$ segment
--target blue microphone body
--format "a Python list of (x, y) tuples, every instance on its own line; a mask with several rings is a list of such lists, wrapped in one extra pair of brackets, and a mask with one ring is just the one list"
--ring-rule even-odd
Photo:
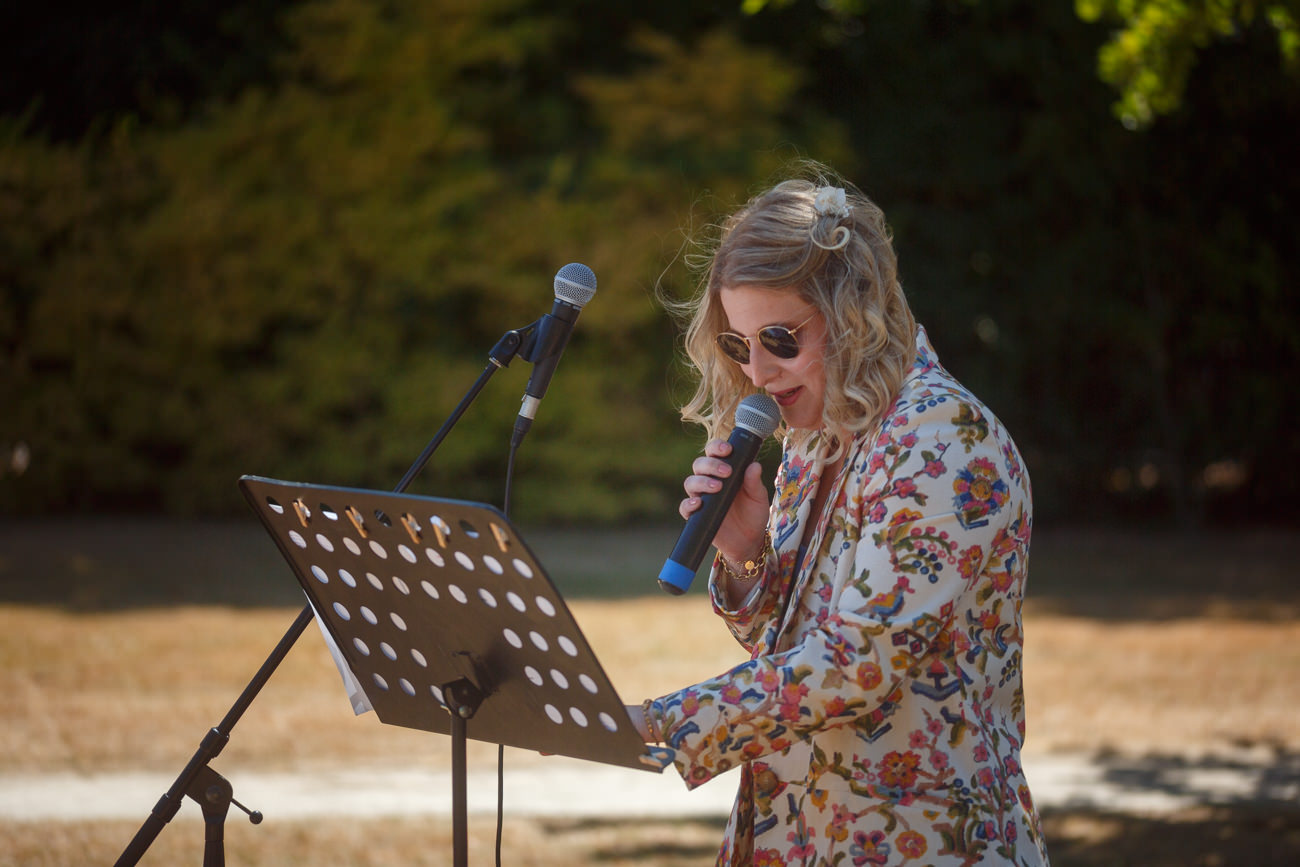
[(700, 565), (741, 486), (745, 470), (755, 459), (763, 441), (774, 432), (780, 420), (780, 411), (775, 401), (764, 392), (746, 397), (737, 409), (735, 426), (728, 440), (732, 451), (724, 460), (733, 472), (721, 480), (722, 486), (717, 492), (703, 495), (700, 508), (690, 516), (671, 554), (663, 566), (658, 579), (660, 587), (672, 595), (682, 595), (688, 590)]

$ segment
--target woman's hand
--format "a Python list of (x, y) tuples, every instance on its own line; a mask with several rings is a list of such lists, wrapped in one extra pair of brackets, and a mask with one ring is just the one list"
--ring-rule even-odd
[[(755, 461), (745, 468), (741, 486), (713, 541), (714, 547), (733, 563), (740, 563), (760, 555), (770, 507), (768, 494), (762, 483), (762, 467)], [(683, 481), (687, 496), (679, 505), (679, 513), (687, 519), (701, 507), (703, 495), (716, 493), (722, 486), (721, 480), (729, 477), (732, 471), (724, 459), (731, 454), (732, 446), (727, 440), (717, 439), (708, 442), (703, 455), (695, 459), (692, 465), (692, 474)]]
[(625, 705), (626, 711), (636, 730), (638, 735), (644, 743), (650, 744), (656, 742), (651, 731), (649, 722), (645, 716), (643, 705)]

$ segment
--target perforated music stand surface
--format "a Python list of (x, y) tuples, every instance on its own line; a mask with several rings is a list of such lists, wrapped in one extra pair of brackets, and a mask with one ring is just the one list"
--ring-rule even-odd
[(474, 740), (659, 772), (671, 761), (671, 751), (646, 746), (556, 588), (506, 517), (491, 505), (449, 499), (295, 483), (244, 475), (239, 486), (285, 556), (383, 723), (449, 734), (453, 729), (442, 688), (464, 678), (486, 696), (474, 714), (467, 735)]

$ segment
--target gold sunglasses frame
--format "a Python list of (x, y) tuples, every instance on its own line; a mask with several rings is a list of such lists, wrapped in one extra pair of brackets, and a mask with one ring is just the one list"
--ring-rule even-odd
[[(780, 324), (769, 324), (758, 329), (754, 336), (768, 353), (783, 360), (790, 360), (797, 357), (802, 348), (797, 338), (797, 332), (814, 319), (818, 313), (814, 312), (792, 329)], [(722, 331), (715, 336), (714, 341), (722, 353), (730, 360), (741, 365), (752, 363), (753, 355), (753, 345), (750, 338), (733, 331)], [(782, 329), (791, 337), (795, 337), (795, 352), (789, 356), (782, 356), (772, 351), (762, 340), (762, 334), (769, 329)], [(735, 337), (744, 343), (746, 350), (747, 358), (743, 361), (730, 354), (720, 341), (724, 337)]]

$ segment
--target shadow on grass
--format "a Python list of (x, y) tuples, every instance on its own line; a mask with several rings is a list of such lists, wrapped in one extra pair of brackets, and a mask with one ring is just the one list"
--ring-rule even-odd
[[(75, 611), (110, 611), (161, 606), (210, 605), (237, 607), (300, 606), (305, 599), (292, 571), (257, 519), (216, 521), (104, 517), (13, 521), (0, 524), (0, 603), (53, 606)], [(679, 525), (632, 530), (521, 530), (522, 535), (565, 598), (629, 598), (659, 592), (656, 575), (677, 538)], [(690, 592), (703, 593), (703, 578)]]
[(1053, 867), (1293, 867), (1300, 862), (1300, 808), (1253, 806), (1197, 808), (1171, 816), (1138, 816), (1095, 811), (1044, 811), (1044, 831)]
[(1208, 757), (1193, 759), (1179, 755), (1118, 756), (1102, 754), (1093, 759), (1098, 777), (1078, 787), (1077, 796), (1060, 797), (1042, 811), (1043, 826), (1053, 867), (1292, 867), (1300, 862), (1300, 754), (1278, 746), (1236, 744), (1242, 758)]
[[(1053, 867), (1293, 867), (1300, 862), (1300, 811), (1218, 808), (1156, 818), (1083, 811), (1051, 811), (1043, 817)], [(268, 822), (255, 828), (235, 822), (226, 834), (230, 863), (254, 867), (282, 867), (287, 864), (346, 864), (352, 867), (443, 864), (450, 840), (425, 818), (324, 822), (318, 821)], [(551, 823), (528, 834), (520, 821), (507, 825), (503, 864), (529, 863), (540, 867), (613, 864), (647, 867), (700, 867), (713, 863), (723, 823), (632, 819), (580, 824)], [(14, 864), (107, 864), (117, 857), (136, 827), (122, 822), (54, 823), (36, 822), (0, 823), (0, 839), (6, 840), (6, 853)], [(202, 831), (191, 828), (164, 832), (150, 851), (151, 864), (194, 864), (202, 858)], [(494, 829), (486, 820), (471, 820), (471, 835), (488, 845)]]
[[(1053, 867), (1293, 867), (1300, 862), (1300, 809), (1293, 804), (1264, 803), (1190, 808), (1170, 814), (1140, 815), (1089, 809), (1055, 809), (1043, 811), (1043, 824)], [(554, 821), (544, 822), (545, 837), (554, 845), (582, 855), (575, 863), (594, 864), (696, 865), (711, 864), (724, 829), (724, 820), (649, 820), (634, 823), (612, 820)]]
[[(236, 607), (297, 606), (304, 599), (290, 568), (258, 521), (205, 521), (135, 518), (81, 518), (11, 521), (0, 525), (0, 603), (56, 606), (75, 611), (105, 611), (173, 605), (216, 605)], [(1273, 620), (1300, 616), (1300, 586), (1290, 578), (1300, 532), (1285, 530), (1183, 534), (1168, 532), (1037, 529), (1035, 537), (1027, 602), (1036, 611), (1112, 620), (1162, 619), (1231, 612), (1233, 616)], [(680, 530), (680, 524), (630, 529), (521, 529), (522, 535), (565, 598), (630, 598), (661, 593), (655, 579)], [(705, 580), (701, 573), (690, 592), (702, 593)]]
[[(1078, 796), (1058, 797), (1054, 807), (1104, 808), (1113, 807), (1128, 812), (1141, 811), (1145, 802), (1147, 809), (1166, 810), (1200, 806), (1232, 808), (1269, 806), (1300, 811), (1300, 754), (1279, 744), (1242, 744), (1228, 745), (1236, 749), (1222, 755), (1191, 757), (1174, 753), (1131, 756), (1103, 753), (1093, 756), (1090, 762), (1097, 773), (1097, 780), (1087, 787), (1077, 786)], [(1098, 793), (1109, 793), (1110, 803)]]
[(713, 863), (727, 822), (721, 817), (710, 818), (649, 818), (635, 821), (638, 833), (628, 833), (626, 819), (543, 820), (539, 823), (547, 838), (584, 850), (583, 864), (635, 864), (644, 862), (656, 864), (700, 864)]

